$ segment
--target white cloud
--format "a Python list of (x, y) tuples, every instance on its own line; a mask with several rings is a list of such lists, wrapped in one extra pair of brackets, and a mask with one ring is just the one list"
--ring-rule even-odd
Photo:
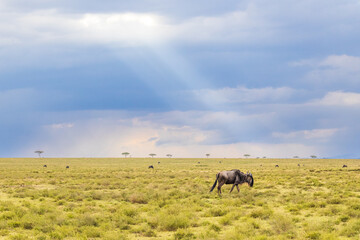
[[(359, 18), (359, 4), (355, 2), (346, 4), (337, 2), (319, 1), (315, 3), (307, 1), (283, 1), (279, 4), (269, 3), (262, 1), (251, 1), (235, 4), (239, 7), (230, 12), (216, 15), (202, 11), (195, 17), (186, 18), (176, 21), (176, 17), (167, 14), (174, 13), (165, 9), (177, 10), (180, 15), (189, 16), (184, 6), (194, 5), (193, 3), (183, 3), (176, 9), (176, 3), (160, 7), (155, 14), (152, 7), (145, 7), (140, 3), (130, 4), (132, 10), (125, 11), (127, 4), (102, 5), (97, 12), (93, 10), (89, 13), (89, 8), (84, 7), (80, 4), (71, 4), (60, 1), (51, 2), (41, 1), (31, 4), (20, 1), (0, 1), (0, 7), (9, 7), (0, 15), (0, 36), (8, 36), (3, 42), (13, 41), (15, 39), (25, 44), (34, 41), (54, 42), (59, 41), (69, 41), (79, 43), (97, 43), (110, 44), (114, 43), (130, 45), (156, 43), (164, 41), (208, 42), (259, 44), (263, 45), (282, 42), (299, 41), (334, 35), (334, 33), (351, 35), (358, 34), (356, 22)], [(115, 6), (111, 13), (104, 12), (107, 6)], [(91, 3), (92, 9), (96, 9), (96, 5), (101, 3)], [(141, 6), (141, 12), (137, 12), (136, 4)], [(202, 3), (198, 3), (195, 5), (198, 9)], [(318, 12), (319, 8), (327, 10)], [(240, 5), (245, 6), (239, 11)], [(225, 4), (231, 7), (233, 3)], [(62, 9), (67, 9), (64, 13)], [(228, 7), (224, 9), (232, 9)]]
[(268, 42), (275, 39), (277, 29), (275, 24), (267, 19), (263, 18), (257, 8), (253, 5), (249, 5), (247, 9), (243, 11), (236, 11), (218, 16), (201, 16), (189, 19), (181, 23), (176, 26), (177, 38), (187, 41), (196, 42), (232, 42), (252, 44), (256, 42), (258, 43), (264, 39)]
[(153, 42), (158, 42), (164, 38), (163, 34), (166, 33), (166, 26), (164, 23), (164, 18), (158, 15), (150, 13), (123, 13), (101, 14), (94, 13), (80, 14), (72, 14), (60, 13), (55, 10), (43, 10), (27, 13), (9, 13), (2, 16), (3, 20), (0, 26), (0, 32), (2, 36), (7, 36), (0, 39), (3, 44), (18, 43), (25, 45), (37, 43), (64, 43), (68, 42), (73, 43), (92, 44), (96, 43), (107, 44), (116, 43), (128, 45), (132, 45), (145, 44)]
[(343, 55), (331, 55), (321, 60), (309, 59), (291, 63), (291, 65), (296, 66), (307, 66), (313, 69), (305, 76), (305, 80), (311, 84), (316, 84), (320, 86), (326, 86), (330, 85), (339, 86), (358, 86), (360, 82), (360, 57), (355, 56)]
[(360, 106), (360, 93), (348, 92), (336, 91), (334, 92), (328, 92), (323, 98), (318, 100), (314, 100), (311, 104), (329, 106), (346, 106), (350, 107), (355, 106)]
[(260, 43), (266, 38), (268, 42), (273, 40), (277, 41), (278, 26), (268, 19), (263, 18), (259, 9), (253, 5), (249, 5), (245, 11), (236, 11), (217, 16), (200, 16), (187, 19), (180, 22), (172, 21), (171, 16), (167, 16), (150, 12), (144, 12), (82, 13), (64, 13), (54, 9), (39, 10), (30, 12), (5, 12), (0, 18), (0, 36), (4, 36), (0, 40), (0, 44), (13, 44), (52, 43), (101, 44), (126, 46), (149, 45), (161, 44), (172, 41), (199, 42), (232, 42), (252, 44), (255, 42)]
[(295, 93), (300, 91), (288, 87), (272, 88), (274, 87), (259, 88), (255, 88), (251, 89), (244, 87), (240, 87), (232, 88), (226, 87), (228, 88), (216, 89), (207, 89), (197, 90), (193, 91), (193, 92), (197, 98), (202, 100), (212, 106), (220, 104), (224, 104), (243, 103), (247, 104), (254, 103), (270, 103), (285, 102), (289, 100), (293, 97)]

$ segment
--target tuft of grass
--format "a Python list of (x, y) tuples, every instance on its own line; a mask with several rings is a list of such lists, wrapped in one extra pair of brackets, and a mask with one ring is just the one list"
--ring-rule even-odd
[(87, 214), (85, 214), (81, 216), (78, 223), (79, 226), (96, 226), (94, 227), (98, 226), (98, 222), (96, 218), (94, 216)]
[(177, 230), (174, 234), (174, 240), (189, 240), (196, 239), (196, 236), (191, 232), (188, 230), (181, 229)]
[(250, 217), (254, 218), (267, 219), (271, 216), (272, 216), (273, 212), (271, 209), (267, 208), (259, 208), (254, 210), (250, 213)]
[(148, 203), (148, 200), (144, 194), (140, 193), (134, 193), (129, 196), (129, 201), (132, 203), (144, 204)]
[(345, 226), (341, 231), (341, 235), (349, 237), (353, 237), (358, 236), (359, 238), (360, 226), (360, 220), (355, 220), (350, 222), (346, 225)]
[(321, 235), (319, 232), (310, 232), (312, 233), (308, 233), (306, 237), (307, 239), (311, 239), (315, 240), (320, 239)]
[(292, 222), (290, 217), (285, 215), (277, 214), (272, 218), (272, 219), (271, 223), (274, 231), (278, 234), (286, 233), (291, 232), (294, 228), (295, 227), (293, 222)]
[(158, 220), (160, 229), (167, 231), (175, 231), (179, 229), (181, 229), (188, 228), (190, 225), (190, 220), (185, 216), (181, 214), (179, 215), (162, 215)]
[(227, 209), (218, 207), (214, 207), (216, 208), (211, 208), (209, 211), (208, 215), (213, 217), (217, 217), (226, 215), (228, 211)]

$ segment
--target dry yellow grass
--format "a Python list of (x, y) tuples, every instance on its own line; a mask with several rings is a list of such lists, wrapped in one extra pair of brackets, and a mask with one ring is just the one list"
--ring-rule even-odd
[[(153, 159), (148, 158), (140, 159), (129, 158), (127, 159), (0, 159), (0, 237), (6, 239), (165, 239), (360, 239), (360, 160), (322, 159)], [(253, 172), (255, 183), (253, 188), (244, 185), (240, 187), (240, 193), (229, 193), (230, 186), (223, 186), (223, 194), (220, 198), (216, 192), (209, 193), (217, 172), (234, 168)], [(154, 169), (148, 169), (148, 165), (154, 165)], [(341, 168), (344, 163), (349, 168)]]

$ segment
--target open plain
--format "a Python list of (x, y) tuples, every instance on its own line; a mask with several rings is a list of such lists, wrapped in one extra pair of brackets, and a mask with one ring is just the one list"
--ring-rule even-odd
[[(338, 159), (209, 159), (144, 158), (94, 159), (83, 158), (70, 159), (28, 158), (24, 159), (0, 159), (0, 239), (7, 239), (360, 239), (360, 160)], [(242, 185), (239, 193), (235, 190), (230, 194), (230, 185), (223, 186), (223, 196), (218, 196), (216, 189), (210, 193), (217, 171), (239, 168), (242, 172), (251, 171), (254, 177), (254, 186)], [(153, 165), (155, 169), (149, 169), (148, 165)]]

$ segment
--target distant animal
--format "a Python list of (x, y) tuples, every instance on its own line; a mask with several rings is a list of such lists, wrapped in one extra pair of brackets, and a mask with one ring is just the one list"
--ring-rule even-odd
[(298, 164), (298, 167), (300, 167), (300, 164)]
[(221, 163), (221, 161), (218, 162)]
[(249, 186), (252, 187), (254, 183), (254, 180), (252, 175), (250, 172), (244, 173), (237, 169), (234, 169), (230, 171), (222, 171), (216, 174), (216, 178), (215, 182), (210, 190), (210, 192), (212, 192), (218, 181), (218, 193), (220, 196), (221, 192), (221, 187), (225, 184), (233, 184), (232, 189), (231, 187), (230, 193), (231, 193), (236, 185), (238, 191), (239, 193), (239, 184), (248, 183)]
[(48, 165), (44, 165), (42, 166), (46, 168), (47, 166)]
[(343, 168), (347, 167), (347, 165), (343, 165)]
[(151, 165), (147, 168), (151, 169), (149, 168), (154, 169), (153, 165)]
[(66, 166), (66, 169), (69, 169), (69, 166)]
[(275, 165), (275, 167), (279, 167), (279, 165)]
[(197, 163), (200, 164), (200, 162)]
[(160, 162), (157, 163), (160, 164)]
[(260, 166), (262, 167), (262, 163)]

